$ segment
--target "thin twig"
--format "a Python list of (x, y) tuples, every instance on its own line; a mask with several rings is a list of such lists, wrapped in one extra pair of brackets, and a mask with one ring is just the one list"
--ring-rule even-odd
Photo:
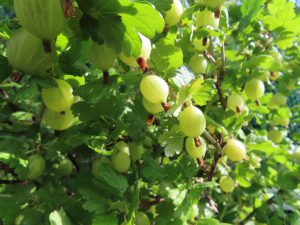
[(226, 70), (225, 46), (223, 43), (221, 49), (221, 54), (222, 64), (221, 66), (219, 75), (216, 83), (215, 84), (219, 97), (221, 104), (224, 109), (226, 109), (226, 101), (223, 95), (222, 88), (221, 89), (223, 80), (224, 81)]
[(216, 168), (218, 161), (221, 156), (222, 147), (220, 145), (206, 130), (203, 134), (203, 135), (211, 144), (215, 146), (216, 150), (212, 164), (209, 172), (208, 179), (210, 181), (211, 181), (215, 173)]
[[(244, 219), (237, 223), (239, 225), (243, 225), (247, 223), (255, 214), (258, 208), (253, 207), (253, 211), (244, 218)], [(276, 195), (282, 192), (282, 190), (279, 190), (278, 192), (274, 194), (271, 198), (268, 199), (265, 203), (268, 205), (273, 202), (274, 199)]]
[(151, 201), (142, 201), (140, 204), (140, 208), (145, 209), (150, 207), (161, 203), (165, 201), (165, 198), (157, 198)]

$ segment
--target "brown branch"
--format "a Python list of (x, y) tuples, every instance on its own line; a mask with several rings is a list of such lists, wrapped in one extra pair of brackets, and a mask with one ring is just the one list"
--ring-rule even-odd
[(221, 89), (223, 80), (224, 81), (226, 71), (226, 67), (225, 50), (225, 46), (223, 43), (221, 49), (221, 54), (222, 64), (221, 66), (219, 75), (216, 83), (215, 84), (219, 97), (221, 104), (224, 109), (226, 109), (226, 101), (223, 95), (222, 88)]
[(219, 213), (219, 211), (217, 207), (217, 205), (210, 195), (209, 194), (209, 189), (206, 189), (201, 197), (203, 199), (207, 199), (210, 209), (214, 211), (215, 213)]
[(165, 201), (165, 198), (157, 198), (151, 201), (143, 201), (140, 203), (140, 207), (141, 209), (145, 209), (150, 207), (161, 203)]
[(216, 168), (219, 158), (220, 160), (222, 148), (219, 142), (214, 139), (206, 130), (203, 134), (203, 135), (216, 149), (215, 156), (214, 154), (214, 159), (211, 166), (208, 177), (208, 180), (211, 181), (215, 173)]

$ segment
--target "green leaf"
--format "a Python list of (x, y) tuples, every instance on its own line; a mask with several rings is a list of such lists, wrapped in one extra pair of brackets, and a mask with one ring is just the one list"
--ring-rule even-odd
[(99, 170), (101, 171), (100, 177), (111, 187), (118, 191), (120, 194), (124, 194), (124, 193), (127, 189), (129, 186), (126, 177), (116, 172), (111, 166), (104, 163), (99, 166)]
[[(249, 23), (256, 19), (259, 13), (263, 8), (263, 4), (267, 1), (265, 0), (243, 0), (241, 6), (241, 11), (244, 18), (246, 17), (247, 23)], [(246, 23), (244, 22), (242, 21), (242, 23)]]
[(21, 101), (25, 99), (33, 99), (40, 94), (40, 92), (37, 84), (35, 83), (31, 83), (33, 84), (28, 84), (23, 86), (19, 89), (18, 90), (17, 94), (15, 96), (15, 101)]
[(171, 9), (171, 5), (173, 2), (173, 0), (163, 0), (165, 1), (157, 0), (147, 0), (150, 2), (154, 5), (157, 10), (162, 11), (169, 11), (167, 10)]
[(56, 210), (52, 212), (49, 216), (49, 220), (51, 224), (52, 225), (71, 225), (71, 224), (63, 208), (59, 208), (61, 209), (58, 211)]
[(209, 79), (207, 79), (204, 81), (201, 79), (198, 79), (194, 80), (189, 88), (188, 92), (191, 97), (192, 97), (196, 104), (200, 106), (204, 106), (205, 105), (215, 97), (216, 93), (215, 86), (214, 87), (215, 82), (213, 80)]
[(100, 214), (104, 214), (106, 212), (107, 208), (107, 200), (99, 195), (99, 193), (98, 193), (93, 190), (85, 188), (79, 190), (80, 193), (86, 201), (85, 202), (82, 207), (92, 213)]
[(278, 151), (280, 149), (271, 142), (269, 141), (262, 141), (264, 142), (256, 143), (248, 143), (247, 146), (247, 150), (255, 150), (263, 152), (267, 154), (268, 155)]
[(199, 225), (219, 225), (219, 221), (215, 219), (207, 218), (203, 218), (205, 219), (199, 219), (196, 224)]
[(141, 172), (144, 178), (145, 177), (148, 181), (160, 180), (164, 179), (167, 175), (165, 171), (162, 166), (159, 165), (152, 157), (145, 155), (144, 157), (144, 161), (142, 165)]
[(93, 222), (92, 220), (92, 225), (118, 225), (118, 222), (117, 217), (116, 219), (114, 215), (105, 215), (101, 216), (98, 216), (94, 217)]
[(172, 77), (176, 69), (178, 69), (183, 63), (183, 53), (181, 49), (177, 47), (175, 47), (173, 43), (169, 40), (165, 39), (161, 39), (156, 45), (154, 49), (152, 50), (151, 55), (151, 61), (155, 69), (160, 73), (172, 74)]
[(149, 4), (145, 3), (131, 2), (124, 0), (99, 1), (91, 0), (87, 2), (84, 0), (79, 0), (78, 3), (84, 14), (81, 20), (81, 28), (91, 35), (94, 40), (100, 43), (104, 42), (118, 53), (124, 50), (125, 55), (131, 55), (137, 57), (139, 56), (141, 47), (141, 40), (139, 39), (138, 32), (142, 33), (149, 38), (153, 38), (156, 32), (158, 33), (162, 32), (164, 25), (163, 17)]
[(164, 152), (165, 150), (165, 155), (168, 157), (174, 156), (175, 154), (179, 154), (182, 150), (184, 142), (184, 137), (179, 126), (180, 125), (175, 125), (169, 130), (171, 131), (166, 132), (159, 137), (159, 142), (164, 148), (165, 146)]

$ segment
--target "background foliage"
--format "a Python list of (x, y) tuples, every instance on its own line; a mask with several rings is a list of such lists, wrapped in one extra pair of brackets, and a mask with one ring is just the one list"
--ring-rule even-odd
[[(144, 211), (157, 225), (172, 224), (273, 224), (300, 224), (299, 162), (292, 155), (300, 142), (299, 124), (300, 120), (299, 89), (300, 67), (300, 16), (294, 3), (284, 0), (258, 0), (228, 1), (222, 8), (220, 27), (216, 29), (202, 28), (195, 32), (192, 28), (196, 12), (203, 6), (191, 0), (181, 2), (186, 8), (179, 25), (164, 30), (165, 24), (161, 16), (171, 7), (172, 0), (154, 0), (134, 1), (120, 0), (78, 0), (73, 2), (77, 16), (69, 19), (68, 26), (56, 40), (57, 55), (55, 65), (48, 75), (43, 77), (24, 75), (21, 81), (14, 79), (5, 51), (6, 42), (14, 31), (20, 26), (15, 16), (12, 1), (1, 0), (0, 19), (0, 124), (0, 224), (10, 225), (15, 224), (88, 224), (99, 225), (132, 224), (137, 211)], [(138, 89), (143, 73), (140, 69), (128, 67), (120, 61), (109, 71), (111, 76), (108, 84), (103, 83), (102, 72), (88, 62), (87, 51), (92, 42), (105, 43), (116, 51), (138, 56), (141, 46), (138, 31), (148, 37), (154, 46), (149, 62), (149, 70), (167, 80), (171, 89), (169, 100), (173, 105), (169, 112), (157, 114), (154, 126), (148, 126), (146, 122), (148, 115), (142, 104), (142, 97)], [(76, 119), (72, 128), (61, 132), (52, 130), (41, 121), (44, 108), (40, 89), (53, 86), (53, 77), (66, 79), (72, 85), (75, 95), (83, 99), (71, 106)], [(178, 126), (178, 113), (184, 103), (190, 99), (205, 112), (208, 125), (204, 137), (209, 145), (207, 153), (202, 163), (191, 158), (184, 149), (184, 137)], [(101, 174), (95, 177), (91, 172), (92, 163), (99, 158), (110, 158), (114, 144), (119, 140), (143, 144), (145, 152), (141, 161), (132, 164), (128, 172), (121, 174), (105, 164), (100, 167)], [(280, 73), (279, 79), (265, 82), (266, 93), (260, 100), (260, 105), (251, 100), (246, 100), (250, 112), (237, 115), (225, 107), (227, 96), (234, 92), (242, 92), (245, 82), (254, 77), (258, 78), (267, 72)], [(191, 36), (213, 36), (213, 43), (209, 49), (209, 67), (205, 76), (196, 79), (188, 66), (189, 59), (195, 51), (191, 44)], [(236, 137), (246, 144), (248, 159), (240, 163), (234, 163), (226, 159), (220, 149), (229, 137)], [(46, 159), (46, 171), (38, 180), (26, 180), (28, 156), (40, 153)], [(69, 158), (74, 165), (72, 175), (67, 177), (58, 176), (55, 166), (64, 158)], [(234, 178), (236, 185), (233, 194), (226, 194), (220, 190), (218, 183), (222, 175), (228, 175)], [(267, 138), (268, 130), (276, 126), (287, 130), (287, 135), (281, 143), (275, 144)], [(278, 108), (269, 108), (268, 103), (276, 91), (288, 96), (288, 105)], [(283, 58), (281, 63), (276, 62), (272, 56), (273, 47), (277, 48)], [(195, 205), (199, 208), (199, 215), (194, 219)], [(279, 121), (283, 118), (290, 120), (283, 126)], [(222, 58), (225, 53), (226, 64)]]

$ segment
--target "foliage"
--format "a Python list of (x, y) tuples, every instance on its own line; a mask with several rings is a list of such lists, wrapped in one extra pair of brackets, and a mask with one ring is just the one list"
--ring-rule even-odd
[[(13, 1), (3, 0), (0, 9), (0, 222), (4, 225), (46, 224), (53, 225), (85, 224), (100, 225), (133, 225), (138, 212), (148, 216), (152, 224), (163, 225), (169, 224), (180, 225), (194, 224), (201, 225), (252, 224), (300, 224), (300, 161), (299, 156), (300, 132), (300, 85), (300, 13), (295, 4), (287, 0), (229, 0), (217, 7), (206, 7), (202, 0), (181, 0), (184, 10), (179, 24), (169, 27), (165, 26), (164, 17), (171, 8), (173, 0), (84, 0), (62, 0), (66, 23), (62, 33), (53, 40), (55, 47), (47, 40), (39, 40), (46, 50), (51, 51), (53, 62), (51, 68), (39, 74), (29, 74), (15, 70), (8, 60), (6, 48), (8, 41), (21, 26), (14, 12)], [(139, 89), (143, 76), (155, 74), (167, 82), (169, 89), (167, 102), (150, 102), (164, 106), (156, 115), (149, 115), (143, 105), (143, 95)], [(183, 109), (192, 105), (203, 111), (207, 126), (200, 137), (186, 137), (179, 124), (180, 115)], [(127, 56), (137, 60), (141, 68), (130, 67), (117, 58), (109, 70), (103, 71), (97, 68), (97, 54), (89, 55), (90, 48), (96, 44), (103, 44), (112, 51), (108, 61), (122, 52)], [(46, 107), (42, 97), (42, 90), (57, 90), (56, 98), (47, 97), (54, 105), (61, 104), (70, 111), (50, 112), (52, 116), (45, 119)], [(233, 146), (234, 152), (246, 148), (246, 156), (243, 151), (237, 162), (231, 161), (224, 152), (224, 147), (231, 139), (238, 140), (239, 146)], [(207, 61), (207, 67), (198, 74), (194, 74), (189, 66), (190, 59), (195, 55)], [(141, 50), (143, 46), (139, 33), (151, 40), (152, 50), (148, 62), (143, 61)], [(29, 160), (33, 155), (45, 160), (34, 177), (30, 177)], [(255, 95), (255, 85), (245, 91), (245, 84), (255, 78), (264, 81), (265, 91)], [(208, 50), (198, 52), (193, 44), (194, 37), (204, 41), (209, 38)], [(200, 23), (208, 26), (195, 27), (203, 10), (215, 19), (213, 28), (203, 17)], [(189, 145), (193, 151), (202, 150), (203, 158), (192, 158), (200, 154), (187, 154), (185, 141), (195, 139)], [(271, 130), (278, 130), (283, 133), (282, 140), (273, 142), (268, 134)], [(223, 192), (219, 184), (222, 177), (230, 180), (230, 191)], [(122, 159), (111, 162), (112, 156), (117, 154), (127, 157), (125, 163), (131, 162), (129, 170)], [(67, 90), (58, 88), (57, 78), (67, 82), (72, 86)], [(239, 103), (233, 101), (227, 108), (227, 97), (238, 94)], [(147, 93), (158, 98), (161, 94), (148, 87)], [(30, 57), (10, 52), (27, 63)], [(32, 62), (40, 61), (32, 51)], [(63, 98), (74, 99), (65, 106)], [(123, 173), (117, 171), (116, 164), (120, 163)], [(198, 126), (196, 117), (190, 130)], [(68, 164), (65, 169), (60, 166), (67, 160)], [(280, 104), (276, 102), (276, 96), (281, 96)], [(204, 141), (206, 151), (199, 147)]]

